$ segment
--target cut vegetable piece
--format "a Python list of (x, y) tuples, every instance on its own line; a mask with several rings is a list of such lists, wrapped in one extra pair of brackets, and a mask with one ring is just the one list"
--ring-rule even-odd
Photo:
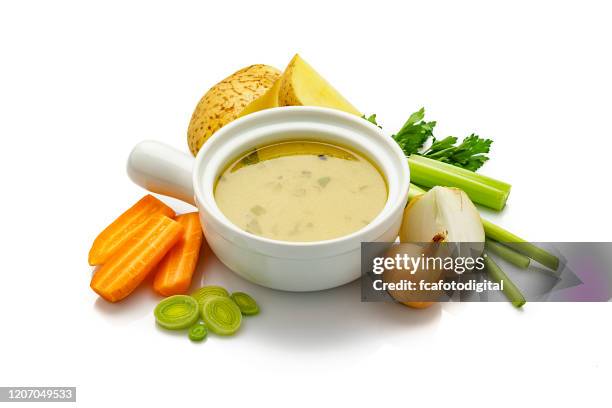
[(175, 220), (183, 226), (183, 235), (177, 243), (166, 255), (156, 268), (153, 287), (156, 292), (163, 296), (168, 296), (186, 293), (191, 285), (192, 277), (198, 261), (202, 242), (202, 230), (197, 212), (193, 212), (177, 216)]
[(255, 315), (259, 313), (259, 308), (255, 300), (249, 295), (243, 292), (235, 292), (231, 294), (231, 298), (236, 304), (239, 308), (243, 315)]
[(143, 225), (152, 214), (162, 214), (168, 217), (172, 218), (176, 215), (172, 209), (156, 198), (151, 195), (146, 195), (116, 219), (100, 233), (94, 241), (89, 253), (88, 260), (90, 265), (99, 265), (104, 263), (114, 254), (117, 249), (127, 241), (136, 233), (137, 229)]
[[(559, 268), (559, 258), (545, 250), (534, 245), (506, 230), (501, 227), (494, 224), (488, 220), (482, 219), (483, 226), (486, 237), (509, 246), (515, 251), (526, 256), (555, 271)], [(424, 194), (426, 190), (418, 186), (411, 183), (409, 190), (409, 201), (418, 196)]]
[(296, 54), (290, 62), (284, 72), (280, 80), (280, 87), (278, 97), (278, 102), (280, 106), (317, 106), (333, 108), (360, 116), (363, 115), (336, 90), (305, 61), (298, 55)]
[(529, 267), (530, 262), (530, 258), (524, 255), (517, 252), (511, 248), (488, 238), (485, 243), (485, 249), (494, 254), (520, 268), (525, 269)]
[(201, 308), (201, 317), (209, 329), (213, 332), (219, 335), (232, 335), (238, 330), (241, 324), (242, 316), (240, 309), (231, 298), (223, 296), (209, 296), (206, 300)]
[(559, 258), (545, 250), (535, 245), (488, 221), (483, 219), (483, 226), (487, 237), (504, 244), (510, 247), (514, 250), (536, 261), (554, 271), (557, 271), (559, 267)]
[[(461, 189), (436, 186), (426, 193), (413, 198), (405, 208), (399, 236), (401, 242), (423, 243), (425, 242), (484, 243), (485, 235), (480, 216), (476, 208), (467, 195)], [(463, 250), (476, 251), (482, 252), (483, 244), (466, 246)]]
[(192, 297), (196, 299), (199, 305), (202, 306), (208, 297), (214, 296), (229, 297), (228, 291), (224, 288), (220, 286), (208, 285), (210, 286), (205, 286), (200, 288), (191, 294)]
[(207, 335), (208, 330), (207, 330), (206, 326), (202, 323), (197, 323), (191, 327), (188, 334), (190, 340), (195, 341), (202, 341)]
[(488, 273), (493, 280), (499, 283), (503, 282), (503, 292), (511, 303), (518, 308), (522, 307), (527, 302), (518, 288), (507, 276), (499, 266), (495, 263), (491, 257), (485, 254), (484, 259), (486, 268)]
[(446, 186), (459, 188), (466, 192), (472, 201), (482, 205), (499, 211), (504, 208), (510, 192), (510, 185), (505, 183), (455, 166), (418, 156), (413, 155), (408, 158), (410, 170), (411, 180), (418, 185), (430, 188), (436, 186)]
[(511, 188), (511, 185), (503, 181), (495, 179), (474, 171), (468, 170), (454, 165), (418, 155), (411, 155), (409, 158), (409, 162), (411, 161), (423, 163), (429, 166), (438, 168), (443, 171), (450, 171), (463, 177), (469, 179), (482, 183), (499, 190), (510, 192)]
[(126, 297), (142, 282), (180, 238), (183, 231), (181, 224), (163, 215), (155, 214), (125, 242), (107, 262), (99, 268), (92, 278), (90, 286), (97, 293), (109, 302), (116, 302)]
[(248, 114), (279, 106), (278, 101), (278, 95), (280, 87), (280, 78), (275, 81), (273, 86), (263, 95), (253, 101), (244, 108), (237, 117), (242, 117)]
[(203, 144), (219, 129), (237, 118), (249, 104), (268, 92), (275, 84), (281, 76), (281, 72), (273, 67), (261, 64), (255, 64), (239, 70), (215, 85), (201, 98), (192, 115), (188, 130), (188, 144), (191, 151), (195, 156)]
[(199, 308), (197, 302), (192, 297), (185, 295), (175, 295), (162, 300), (155, 308), (154, 313), (157, 323), (162, 327), (169, 330), (178, 330), (190, 327), (199, 320)]

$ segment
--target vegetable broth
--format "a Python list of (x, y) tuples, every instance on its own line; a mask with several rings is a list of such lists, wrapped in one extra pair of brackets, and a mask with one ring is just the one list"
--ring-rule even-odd
[(222, 173), (215, 187), (214, 194), (218, 206), (228, 219), (243, 230), (261, 236), (282, 241), (316, 241), (336, 238), (355, 232), (368, 224), (382, 211), (387, 199), (387, 184), (380, 171), (365, 157), (345, 148), (324, 143), (305, 141), (292, 141), (267, 146), (251, 151), (229, 165)]

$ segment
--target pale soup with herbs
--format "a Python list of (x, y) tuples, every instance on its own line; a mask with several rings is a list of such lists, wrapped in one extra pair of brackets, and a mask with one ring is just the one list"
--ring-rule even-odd
[(331, 239), (350, 234), (366, 226), (382, 211), (387, 199), (387, 184), (382, 174), (370, 161), (360, 154), (342, 147), (324, 143), (307, 141), (290, 141), (262, 147), (247, 153), (231, 164), (221, 173), (214, 190), (214, 194), (217, 205), (227, 218), (241, 229), (256, 235), (283, 241), (317, 241)]

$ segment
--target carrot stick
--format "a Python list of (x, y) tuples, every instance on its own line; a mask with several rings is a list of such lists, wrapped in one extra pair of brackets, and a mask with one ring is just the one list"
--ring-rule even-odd
[(154, 290), (159, 294), (163, 296), (169, 296), (179, 294), (183, 294), (187, 292), (191, 284), (192, 277), (198, 261), (202, 240), (202, 230), (197, 212), (193, 212), (177, 216), (176, 221), (180, 223), (184, 228), (183, 236), (173, 248), (168, 253), (156, 268), (155, 277), (153, 285)]
[(183, 228), (181, 224), (161, 214), (154, 214), (147, 220), (145, 224), (132, 235), (128, 241), (121, 245), (110, 259), (97, 270), (93, 277), (90, 285), (93, 290), (106, 300), (110, 302), (116, 302), (128, 296), (148, 275), (182, 236)]
[(115, 252), (124, 243), (144, 224), (151, 215), (156, 214), (162, 214), (172, 218), (176, 215), (172, 209), (156, 198), (151, 195), (146, 195), (130, 208), (121, 215), (101, 232), (95, 240), (90, 250), (88, 260), (90, 265), (99, 265), (105, 263)]

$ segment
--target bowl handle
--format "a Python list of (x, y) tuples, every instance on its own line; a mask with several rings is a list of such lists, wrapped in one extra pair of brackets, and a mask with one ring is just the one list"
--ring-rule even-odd
[(143, 141), (135, 146), (130, 154), (127, 165), (127, 171), (131, 180), (140, 186), (152, 192), (173, 197), (194, 205), (194, 193), (192, 181), (192, 170), (194, 159), (191, 155), (177, 150), (165, 144), (153, 141)]

